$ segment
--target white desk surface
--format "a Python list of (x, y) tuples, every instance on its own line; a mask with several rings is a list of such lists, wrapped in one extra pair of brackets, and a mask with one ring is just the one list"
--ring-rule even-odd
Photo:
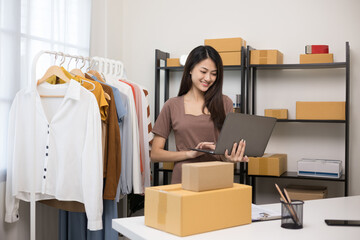
[[(360, 239), (360, 227), (327, 226), (323, 219), (355, 219), (360, 220), (360, 196), (333, 198), (318, 200), (305, 201), (304, 208), (303, 228), (298, 230), (287, 229), (281, 228), (281, 220), (275, 220), (259, 222), (255, 222), (251, 224), (235, 227), (184, 237), (180, 237), (144, 225), (144, 216), (127, 218), (113, 219), (112, 226), (114, 229), (130, 239), (135, 240), (153, 239), (154, 240), (176, 240), (180, 239), (187, 240), (196, 240), (194, 239), (205, 240), (240, 239), (251, 240), (274, 239), (279, 240), (283, 239), (290, 240), (317, 240), (321, 239), (332, 240), (345, 240)], [(274, 209), (280, 208), (280, 203), (276, 204), (262, 205), (267, 208)]]

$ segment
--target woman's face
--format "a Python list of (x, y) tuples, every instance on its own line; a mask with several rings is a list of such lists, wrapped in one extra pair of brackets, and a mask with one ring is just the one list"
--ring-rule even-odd
[(213, 84), (215, 81), (217, 77), (217, 69), (215, 64), (212, 59), (208, 58), (204, 60), (195, 65), (191, 72), (190, 72), (192, 80), (193, 86), (202, 92), (206, 92)]

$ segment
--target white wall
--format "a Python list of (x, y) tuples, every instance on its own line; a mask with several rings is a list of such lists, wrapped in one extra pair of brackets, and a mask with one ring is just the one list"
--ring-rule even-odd
[[(304, 46), (308, 44), (328, 44), (335, 61), (345, 61), (345, 42), (350, 41), (351, 54), (350, 155), (350, 195), (360, 194), (360, 188), (356, 183), (360, 181), (360, 162), (356, 159), (360, 152), (356, 147), (360, 142), (359, 127), (359, 97), (356, 90), (360, 87), (357, 80), (360, 74), (356, 67), (359, 63), (360, 51), (360, 34), (357, 28), (360, 21), (360, 2), (355, 0), (338, 1), (334, 0), (306, 0), (296, 1), (276, 0), (272, 1), (262, 0), (245, 1), (233, 0), (218, 1), (214, 0), (184, 0), (180, 1), (158, 0), (149, 1), (143, 0), (122, 0), (121, 11), (108, 27), (108, 32), (122, 30), (120, 44), (114, 43), (107, 45), (107, 52), (120, 51), (114, 58), (120, 59), (124, 62), (129, 79), (146, 86), (154, 94), (154, 51), (158, 49), (169, 52), (171, 57), (179, 57), (202, 43), (205, 38), (243, 37), (251, 47), (259, 49), (277, 49), (284, 53), (284, 63), (299, 63), (299, 54), (304, 53)], [(263, 71), (258, 74), (259, 83), (257, 113), (262, 114), (264, 108), (275, 107), (288, 108), (290, 117), (295, 116), (295, 100), (324, 100), (333, 101), (344, 100), (344, 85), (339, 84), (344, 78), (345, 71), (341, 69), (323, 70), (282, 71)], [(285, 152), (289, 154), (289, 170), (296, 170), (296, 160), (302, 157), (318, 157), (344, 160), (343, 125), (331, 124), (326, 126), (314, 124), (303, 125), (299, 124), (278, 124), (266, 152)], [(230, 95), (233, 88), (238, 89), (236, 73), (226, 73), (224, 92)], [(181, 74), (175, 73), (172, 78), (170, 96), (176, 95)], [(271, 181), (267, 179), (261, 185), (266, 186)], [(335, 192), (344, 185), (337, 187), (331, 187)], [(151, 109), (153, 114), (154, 106), (152, 101)], [(291, 180), (283, 180), (286, 185)], [(321, 185), (326, 182), (314, 182)], [(149, 99), (154, 100), (154, 95)]]

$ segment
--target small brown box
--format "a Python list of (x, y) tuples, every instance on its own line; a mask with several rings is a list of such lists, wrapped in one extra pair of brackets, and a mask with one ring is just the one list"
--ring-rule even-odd
[(221, 52), (233, 52), (235, 51), (240, 52), (242, 46), (246, 47), (246, 41), (245, 41), (241, 38), (222, 38), (218, 39), (205, 39), (204, 41), (204, 45), (207, 45), (212, 47), (220, 53)]
[(173, 170), (174, 166), (174, 162), (163, 162), (163, 169), (169, 170)]
[(296, 200), (307, 200), (322, 199), (327, 197), (327, 192), (328, 194), (327, 188), (322, 186), (308, 186), (294, 185), (290, 185), (286, 187), (286, 189), (291, 199)]
[(279, 176), (284, 173), (287, 169), (287, 154), (265, 154), (261, 157), (249, 157), (248, 168), (248, 174), (251, 175), (260, 175), (275, 176)]
[(297, 103), (296, 101), (296, 119), (300, 119), (321, 120), (345, 120), (345, 102), (302, 102), (298, 101)]
[(167, 58), (166, 61), (166, 66), (169, 67), (176, 67), (181, 66), (180, 63), (180, 62), (179, 58)]
[(219, 52), (220, 55), (222, 59), (223, 63), (224, 66), (235, 65), (241, 65), (241, 52)]
[(300, 54), (300, 64), (304, 64), (319, 63), (333, 63), (333, 54), (331, 53), (327, 54)]
[(213, 162), (203, 162), (184, 164), (182, 166), (182, 188), (186, 190), (198, 192), (223, 188), (228, 188), (233, 186), (234, 178), (234, 164), (225, 162), (211, 161)]
[(283, 64), (283, 55), (280, 51), (276, 50), (251, 50), (250, 53), (250, 64)]
[(265, 109), (264, 113), (266, 117), (273, 117), (279, 119), (288, 119), (288, 110), (286, 109)]

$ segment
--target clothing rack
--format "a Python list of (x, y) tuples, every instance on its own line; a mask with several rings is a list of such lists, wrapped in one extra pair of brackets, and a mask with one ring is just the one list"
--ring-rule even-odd
[[(88, 68), (89, 69), (97, 67), (101, 72), (108, 74), (114, 74), (120, 78), (124, 78), (124, 67), (121, 61), (99, 57), (86, 57), (75, 55), (68, 54), (61, 52), (42, 50), (36, 54), (32, 62), (32, 67), (31, 76), (28, 87), (32, 88), (36, 88), (36, 70), (37, 64), (41, 56), (46, 54), (55, 56), (55, 62), (58, 56), (62, 57), (61, 61), (60, 66), (65, 62), (66, 58), (70, 58), (69, 62), (73, 59), (76, 59), (76, 61), (82, 60), (83, 62), (82, 69), (86, 64), (86, 60), (89, 63)], [(36, 212), (35, 189), (35, 175), (33, 175), (30, 184), (30, 190), (31, 188), (30, 197), (30, 240), (36, 240)], [(32, 174), (35, 174), (35, 168), (33, 164), (31, 170)], [(35, 107), (35, 101), (34, 104)]]

